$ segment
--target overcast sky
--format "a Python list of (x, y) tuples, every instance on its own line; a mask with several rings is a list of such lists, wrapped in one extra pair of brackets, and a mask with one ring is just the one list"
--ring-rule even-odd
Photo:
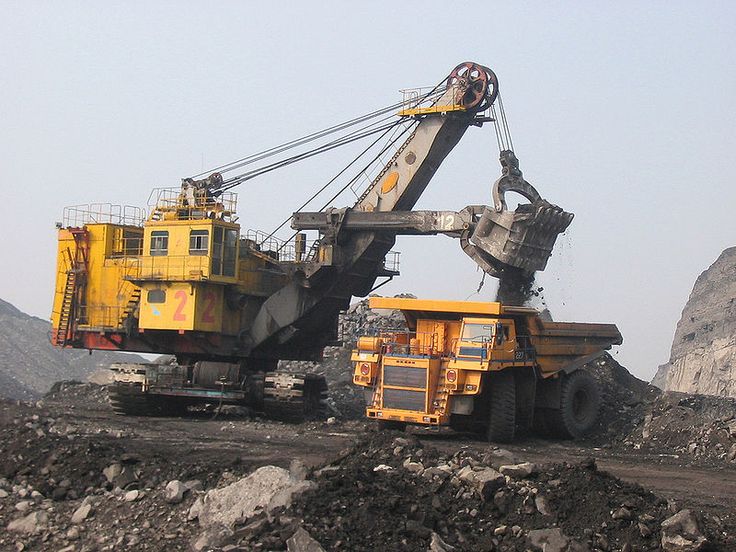
[[(361, 8), (347, 2), (0, 2), (0, 164), (4, 202), (0, 297), (33, 315), (49, 318), (55, 265), (55, 228), (65, 205), (106, 202), (145, 206), (151, 188), (178, 185), (180, 178), (398, 101), (400, 88), (434, 84), (459, 62), (473, 59), (497, 72), (517, 155), (525, 176), (544, 197), (577, 215), (539, 281), (556, 320), (616, 322), (626, 339), (615, 356), (637, 376), (648, 379), (668, 357), (674, 329), (696, 277), (735, 241), (736, 5), (732, 2), (365, 2)], [(402, 275), (382, 292), (410, 292), (426, 298), (494, 299), (494, 285), (488, 284), (474, 296), (481, 275), (456, 242), (444, 237), (401, 238)], [(340, 150), (239, 186), (239, 214), (243, 228), (271, 230), (351, 158)], [(427, 209), (459, 209), (469, 204), (490, 203), (490, 186), (500, 173), (493, 127), (471, 128), (436, 175), (417, 207)]]

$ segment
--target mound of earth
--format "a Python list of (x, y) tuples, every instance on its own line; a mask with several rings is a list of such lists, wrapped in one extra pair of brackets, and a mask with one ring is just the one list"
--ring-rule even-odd
[(114, 362), (143, 362), (142, 358), (137, 355), (98, 351), (91, 355), (87, 350), (54, 348), (50, 342), (51, 326), (49, 322), (24, 313), (12, 305), (0, 299), (0, 390), (0, 397), (15, 399), (30, 400), (39, 398), (50, 389), (54, 383), (61, 380), (78, 379), (83, 380), (101, 366), (107, 366)]
[[(727, 551), (736, 549), (733, 500), (722, 492), (716, 500), (699, 477), (734, 485), (727, 470), (683, 465), (673, 457), (665, 468), (679, 485), (659, 487), (677, 504), (599, 470), (595, 461), (581, 459), (596, 453), (600, 464), (613, 469), (625, 457), (624, 475), (645, 465), (654, 457), (636, 449), (596, 448), (586, 444), (528, 440), (507, 450), (453, 436), (364, 432), (363, 424), (354, 422), (293, 425), (257, 420), (192, 415), (188, 418), (141, 418), (116, 416), (105, 406), (105, 389), (89, 384), (62, 383), (41, 402), (0, 401), (0, 550), (81, 551), (129, 549), (158, 551), (173, 550), (254, 551), (281, 550), (409, 550), (443, 552), (470, 550), (571, 552), (582, 551), (706, 550)], [(535, 466), (521, 461), (532, 456), (540, 462)], [(701, 408), (689, 403), (669, 410)], [(294, 458), (305, 463), (287, 470)], [(716, 408), (703, 403), (701, 413)]]
[(602, 402), (600, 414), (597, 425), (592, 432), (593, 440), (601, 443), (614, 441), (623, 435), (627, 435), (642, 423), (645, 417), (649, 404), (659, 396), (660, 390), (644, 381), (638, 379), (622, 366), (609, 354), (605, 354), (587, 365), (585, 369), (592, 373), (598, 382), (601, 393)]
[[(706, 533), (715, 550), (726, 550), (734, 541), (725, 542), (719, 532), (719, 521), (688, 511), (683, 512), (638, 485), (629, 484), (598, 470), (593, 459), (576, 464), (538, 465), (517, 462), (507, 450), (491, 449), (482, 458), (461, 450), (451, 456), (443, 456), (431, 448), (423, 448), (417, 440), (396, 434), (380, 434), (362, 441), (338, 460), (314, 473), (315, 487), (296, 498), (291, 507), (250, 522), (225, 541), (236, 550), (284, 550), (291, 535), (306, 532), (316, 550), (501, 551), (529, 551), (562, 552), (568, 550), (691, 550), (665, 545), (671, 540), (689, 541), (696, 546), (705, 545)], [(691, 523), (689, 531), (669, 519), (675, 514)]]
[(671, 454), (721, 465), (725, 464), (736, 465), (736, 399), (701, 395), (689, 395), (681, 393), (664, 393), (648, 405), (642, 422), (623, 437), (625, 444), (646, 451), (667, 451)]

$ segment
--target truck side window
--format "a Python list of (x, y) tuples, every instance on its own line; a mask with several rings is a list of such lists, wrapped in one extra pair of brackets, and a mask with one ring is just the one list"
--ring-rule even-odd
[(508, 336), (508, 335), (503, 324), (499, 322), (499, 323), (496, 324), (495, 333), (497, 341), (498, 345), (499, 344), (503, 343)]
[(164, 256), (168, 255), (168, 239), (169, 235), (168, 231), (151, 231), (150, 254), (152, 256)]

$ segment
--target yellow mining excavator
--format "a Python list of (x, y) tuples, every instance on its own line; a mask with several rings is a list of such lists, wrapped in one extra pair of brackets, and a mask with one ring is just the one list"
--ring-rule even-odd
[[(336, 339), (338, 314), (347, 308), (352, 296), (364, 296), (399, 273), (391, 250), (398, 234), (443, 234), (460, 239), (463, 250), (488, 273), (497, 276), (510, 272), (529, 274), (544, 268), (558, 234), (570, 224), (572, 215), (545, 201), (523, 178), (512, 147), (495, 73), (482, 65), (468, 61), (457, 66), (433, 88), (405, 90), (401, 102), (183, 180), (178, 188), (154, 190), (147, 213), (140, 209), (104, 204), (67, 207), (58, 228), (57, 274), (52, 316), (52, 341), (56, 346), (166, 354), (175, 356), (175, 363), (117, 364), (110, 398), (116, 411), (127, 414), (154, 414), (180, 411), (197, 402), (244, 404), (278, 418), (297, 419), (321, 414), (326, 390), (323, 377), (277, 371), (278, 360), (319, 360), (326, 345)], [(235, 186), (281, 167), (359, 140), (369, 141), (364, 151), (309, 199), (316, 200), (322, 192), (333, 194), (319, 211), (305, 212), (308, 201), (289, 219), (295, 235), (283, 242), (271, 234), (243, 230), (238, 222)], [(441, 163), (469, 128), (490, 124), (496, 129), (503, 171), (493, 190), (494, 206), (472, 205), (458, 211), (411, 211)], [(354, 190), (358, 198), (352, 207), (337, 209), (330, 206), (345, 190)], [(507, 209), (503, 194), (515, 190), (530, 201), (513, 211)], [(354, 178), (343, 182), (357, 164)]]
[(513, 440), (517, 427), (536, 427), (560, 437), (581, 437), (594, 427), (600, 409), (600, 393), (596, 380), (583, 367), (623, 340), (615, 325), (556, 322), (545, 320), (534, 308), (504, 305), (497, 302), (466, 302), (372, 297), (369, 301), (370, 308), (400, 310), (405, 317), (408, 329), (385, 330), (376, 335), (360, 337), (350, 359), (354, 362), (353, 382), (365, 389), (366, 415), (383, 427), (399, 429), (411, 424), (434, 427), (449, 426), (458, 429), (482, 428), (491, 442), (506, 442)]

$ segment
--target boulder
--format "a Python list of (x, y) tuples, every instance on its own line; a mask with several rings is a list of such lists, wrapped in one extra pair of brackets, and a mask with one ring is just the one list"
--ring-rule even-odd
[(238, 522), (245, 521), (259, 511), (266, 511), (287, 504), (293, 496), (313, 486), (312, 482), (295, 480), (287, 470), (274, 466), (264, 466), (247, 476), (225, 487), (211, 490), (199, 498), (189, 511), (189, 519), (198, 518), (201, 527), (221, 526), (231, 528)]
[(311, 536), (304, 528), (299, 527), (292, 537), (289, 538), (286, 543), (288, 552), (325, 552), (321, 545), (314, 539)]
[(203, 490), (203, 486), (202, 481), (197, 479), (198, 480), (189, 480), (184, 482), (184, 487), (185, 487), (187, 491), (195, 491), (195, 492)]
[(80, 524), (89, 517), (93, 510), (93, 508), (91, 504), (87, 502), (83, 502), (81, 506), (75, 510), (71, 518), (71, 523), (76, 524)]
[(7, 527), (7, 530), (11, 532), (23, 533), (29, 535), (37, 533), (46, 527), (48, 522), (48, 517), (46, 513), (41, 511), (37, 511), (15, 520), (11, 521)]
[(478, 494), (485, 500), (492, 498), (496, 491), (500, 488), (505, 485), (506, 481), (504, 476), (493, 468), (483, 468), (478, 470), (474, 470), (468, 466), (458, 472), (457, 477), (468, 484), (475, 489)]
[(188, 490), (184, 483), (178, 480), (172, 480), (166, 485), (165, 490), (165, 501), (171, 504), (175, 504), (180, 503), (183, 499), (184, 495)]
[(661, 545), (664, 552), (696, 552), (704, 549), (707, 543), (707, 541), (701, 532), (695, 515), (688, 509), (683, 509), (661, 523), (662, 534)]
[(456, 550), (456, 548), (444, 542), (442, 538), (438, 534), (433, 532), (431, 536), (430, 544), (427, 552), (452, 552)]
[(520, 464), (504, 465), (500, 466), (499, 470), (501, 474), (518, 479), (522, 479), (528, 477), (536, 472), (537, 468), (535, 464), (527, 462), (519, 463)]
[(122, 471), (122, 465), (118, 463), (115, 463), (102, 470), (102, 472), (106, 479), (109, 483), (113, 483), (116, 477), (120, 475)]
[(538, 550), (542, 552), (565, 552), (570, 541), (568, 537), (563, 534), (560, 528), (552, 528), (550, 529), (541, 529), (529, 531), (528, 538), (530, 544), (534, 550)]
[(232, 531), (222, 526), (217, 526), (207, 529), (197, 536), (191, 544), (191, 548), (196, 552), (201, 552), (220, 547), (228, 538), (232, 536)]
[(538, 512), (545, 516), (551, 516), (553, 513), (545, 497), (539, 495), (535, 497), (535, 505)]

